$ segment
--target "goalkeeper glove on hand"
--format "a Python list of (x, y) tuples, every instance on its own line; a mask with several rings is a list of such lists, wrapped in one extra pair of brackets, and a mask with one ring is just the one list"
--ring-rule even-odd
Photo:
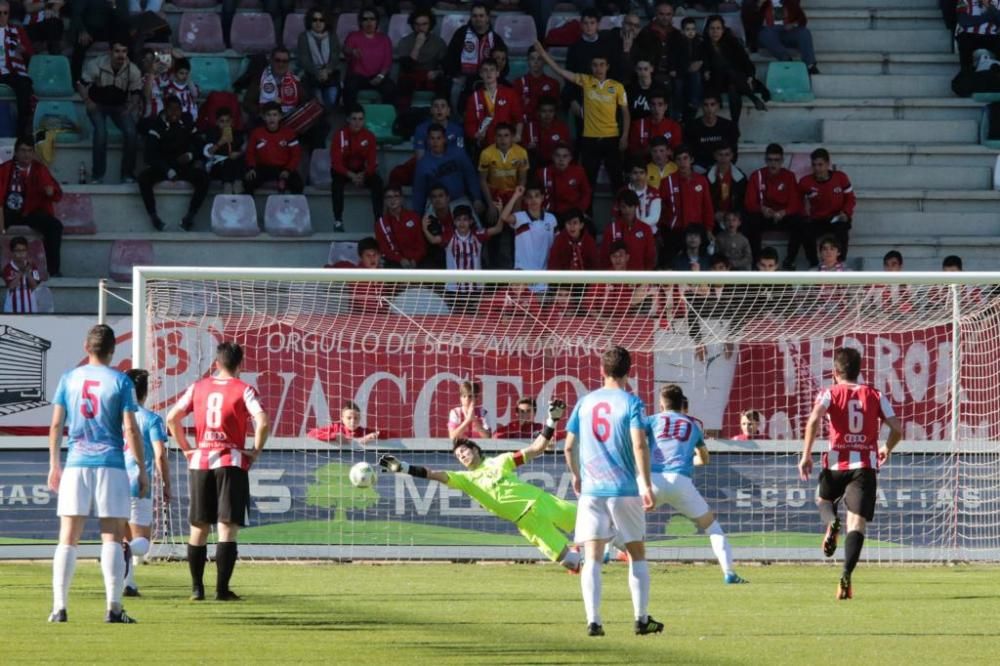
[(378, 462), (381, 467), (390, 472), (395, 473), (408, 473), (409, 469), (409, 465), (391, 455), (384, 455), (380, 457)]
[(565, 402), (559, 399), (554, 399), (549, 402), (548, 409), (548, 417), (545, 424), (549, 427), (555, 428), (556, 424), (563, 416), (566, 410), (566, 406)]

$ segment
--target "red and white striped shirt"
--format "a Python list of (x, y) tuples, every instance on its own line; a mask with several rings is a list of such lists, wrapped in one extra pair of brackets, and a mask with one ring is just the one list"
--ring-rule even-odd
[(143, 118), (156, 118), (164, 109), (164, 90), (169, 82), (169, 78), (165, 75), (156, 75), (150, 87), (150, 91), (144, 102)]
[[(444, 229), (442, 243), (445, 249), (447, 270), (480, 270), (483, 246), (488, 238), (488, 233), (484, 230), (470, 231), (467, 235), (461, 236), (456, 229)], [(481, 289), (481, 285), (469, 283), (463, 284), (449, 283), (445, 288), (450, 291), (473, 291)]]
[(180, 83), (171, 79), (166, 81), (162, 91), (162, 99), (172, 96), (176, 96), (180, 100), (182, 112), (189, 113), (193, 118), (197, 118), (198, 114), (198, 101), (199, 91), (196, 85), (190, 81), (184, 83)]
[(816, 402), (826, 408), (829, 432), (829, 451), (822, 456), (823, 467), (835, 470), (878, 469), (878, 441), (881, 424), (884, 419), (895, 417), (889, 402), (880, 392), (869, 386), (861, 384), (838, 384), (819, 393)]
[[(998, 34), (998, 24), (988, 21), (979, 24), (965, 27), (957, 24), (955, 30), (956, 35), (965, 34), (994, 35)], [(968, 15), (974, 17), (979, 17), (987, 10), (982, 5), (980, 0), (958, 0), (956, 7), (956, 15)], [(989, 6), (995, 9), (1000, 9), (1000, 0), (987, 0)]]
[(248, 424), (248, 419), (263, 412), (256, 389), (236, 378), (209, 377), (196, 382), (185, 391), (177, 405), (182, 414), (194, 412), (197, 448), (189, 461), (189, 469), (205, 470), (226, 467), (239, 467), (245, 470), (249, 469), (250, 461), (242, 452), (245, 448)]
[(23, 27), (15, 25), (0, 27), (0, 75), (6, 75), (27, 76), (27, 58), (33, 54), (32, 45)]
[(29, 285), (29, 274), (36, 283), (41, 282), (40, 272), (29, 263), (28, 270), (21, 272), (12, 260), (4, 267), (3, 274), (4, 283), (8, 284), (20, 274), (20, 277), (14, 288), (8, 288), (4, 304), (4, 313), (36, 313), (37, 307), (34, 290)]

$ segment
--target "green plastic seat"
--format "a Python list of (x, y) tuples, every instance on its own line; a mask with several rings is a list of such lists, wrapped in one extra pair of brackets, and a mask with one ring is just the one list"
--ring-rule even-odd
[(415, 91), (411, 99), (411, 107), (429, 108), (431, 105), (435, 96), (434, 91)]
[(357, 103), (363, 105), (374, 104), (380, 104), (382, 100), (379, 92), (375, 90), (365, 90), (359, 92), (356, 99)]
[(35, 94), (39, 97), (65, 97), (74, 95), (69, 59), (61, 55), (36, 55), (31, 58), (29, 66), (28, 73), (33, 82)]
[(367, 104), (363, 106), (366, 116), (366, 124), (368, 128), (375, 136), (379, 143), (397, 144), (402, 142), (401, 138), (393, 134), (393, 127), (396, 117), (396, 111), (394, 106), (385, 104)]
[(12, 100), (16, 99), (16, 94), (12, 88), (5, 84), (0, 84), (0, 99), (7, 100)]
[(1000, 92), (977, 92), (972, 95), (973, 100), (983, 103), (989, 103), (1000, 102)]
[(57, 143), (74, 143), (83, 141), (86, 135), (85, 119), (79, 115), (73, 101), (39, 100), (35, 110), (34, 119), (34, 130), (55, 129), (61, 130), (56, 138)]
[(515, 79), (525, 75), (528, 71), (528, 67), (527, 58), (517, 57), (509, 58), (509, 73), (507, 79), (508, 81), (512, 81)]
[(232, 84), (228, 62), (224, 57), (201, 56), (191, 57), (191, 78), (202, 94), (215, 91), (227, 91), (232, 89)]
[(768, 65), (767, 79), (766, 84), (771, 93), (773, 101), (782, 102), (807, 102), (812, 101), (816, 98), (811, 89), (811, 85), (807, 68), (804, 62), (795, 61), (793, 62), (773, 62)]

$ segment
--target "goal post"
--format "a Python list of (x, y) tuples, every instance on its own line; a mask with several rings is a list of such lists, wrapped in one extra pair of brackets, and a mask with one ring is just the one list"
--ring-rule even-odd
[[(487, 422), (512, 438), (478, 439), (487, 455), (521, 448), (532, 421), (516, 428), (521, 399), (537, 403), (534, 425), (544, 420), (544, 405), (554, 396), (570, 403), (600, 385), (599, 354), (610, 344), (622, 344), (634, 354), (630, 387), (654, 414), (660, 385), (677, 382), (690, 400), (690, 413), (704, 422), (712, 464), (696, 469), (694, 481), (718, 517), (740, 559), (815, 560), (821, 529), (814, 505), (815, 479), (802, 483), (795, 470), (806, 420), (817, 392), (832, 381), (832, 349), (853, 346), (863, 353), (862, 379), (886, 394), (904, 425), (904, 440), (880, 474), (879, 500), (864, 553), (871, 562), (995, 560), (1000, 547), (1000, 315), (1000, 273), (834, 273), (445, 271), (135, 267), (133, 283), (133, 364), (153, 373), (148, 407), (165, 413), (189, 384), (210, 372), (216, 343), (234, 339), (245, 347), (244, 378), (257, 386), (274, 426), (273, 438), (251, 473), (252, 504), (249, 525), (241, 533), (241, 554), (262, 557), (422, 559), (539, 559), (539, 553), (520, 538), (514, 526), (484, 512), (468, 498), (438, 483), (382, 473), (372, 489), (355, 489), (346, 481), (349, 466), (389, 452), (434, 469), (458, 469), (448, 438), (448, 413), (459, 405), (459, 384), (477, 382)], [(648, 539), (653, 559), (714, 559), (707, 538), (688, 520), (665, 507), (648, 515)], [(181, 554), (188, 523), (184, 457), (174, 455), (174, 499), (158, 503), (160, 553)], [(551, 452), (519, 470), (521, 478), (573, 501), (559, 434)], [(357, 405), (361, 426), (379, 432), (370, 442), (324, 442), (308, 436), (310, 431), (339, 421), (345, 404)], [(741, 412), (758, 411), (762, 430), (752, 441), (737, 441)], [(826, 448), (822, 434), (814, 451)]]

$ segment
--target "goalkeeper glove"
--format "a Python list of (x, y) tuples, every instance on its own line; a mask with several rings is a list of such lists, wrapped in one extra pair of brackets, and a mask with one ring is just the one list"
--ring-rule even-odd
[(561, 419), (565, 412), (566, 408), (565, 402), (559, 399), (553, 399), (549, 401), (548, 414), (542, 433), (543, 437), (550, 440), (554, 437), (556, 424)]
[(416, 477), (423, 478), (427, 478), (428, 474), (427, 468), (415, 465), (411, 465), (398, 459), (391, 455), (382, 455), (378, 461), (380, 466), (386, 470), (393, 473), (404, 473)]

